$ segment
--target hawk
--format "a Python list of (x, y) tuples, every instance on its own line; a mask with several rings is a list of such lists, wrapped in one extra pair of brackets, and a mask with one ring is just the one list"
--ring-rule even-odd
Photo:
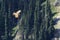
[(19, 16), (21, 12), (21, 10), (16, 11), (18, 12), (13, 12), (13, 16), (16, 18), (19, 18)]

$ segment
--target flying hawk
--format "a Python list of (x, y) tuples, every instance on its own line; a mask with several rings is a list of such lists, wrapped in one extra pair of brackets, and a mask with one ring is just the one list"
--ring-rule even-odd
[(19, 18), (19, 16), (21, 12), (21, 10), (16, 11), (18, 12), (13, 12), (13, 16), (16, 18)]

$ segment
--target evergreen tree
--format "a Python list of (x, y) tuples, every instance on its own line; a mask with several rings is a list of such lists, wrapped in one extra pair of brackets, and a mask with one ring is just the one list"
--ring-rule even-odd
[[(5, 33), (4, 34), (5, 34), (4, 36), (5, 36), (6, 40), (51, 40), (53, 34), (52, 33), (53, 33), (54, 28), (53, 28), (53, 21), (52, 18), (53, 16), (52, 16), (52, 12), (50, 8), (50, 1), (49, 0), (6, 0), (1, 2), (1, 9), (0, 12), (1, 14), (0, 15), (2, 15), (3, 19), (1, 18), (2, 22), (0, 21), (2, 23), (6, 25), (3, 25), (4, 28), (6, 28), (4, 29), (5, 30)], [(21, 10), (21, 13), (18, 19), (17, 19), (16, 18), (12, 16), (12, 13), (17, 10)], [(3, 26), (0, 24), (1, 27)], [(3, 19), (5, 19), (3, 20)], [(4, 15), (5, 15), (5, 16)], [(4, 16), (4, 17), (3, 17)], [(3, 30), (3, 29), (2, 30)]]

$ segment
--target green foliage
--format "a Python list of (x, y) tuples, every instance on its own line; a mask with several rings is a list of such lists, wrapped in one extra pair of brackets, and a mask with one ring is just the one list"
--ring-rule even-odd
[[(52, 19), (53, 16), (52, 15), (53, 15), (52, 11), (51, 11), (50, 1), (49, 0), (29, 0), (29, 1), (28, 0), (19, 0), (17, 1), (18, 3), (17, 3), (18, 5), (13, 5), (14, 4), (13, 1), (16, 2), (16, 1), (13, 0), (13, 1), (10, 1), (11, 2), (7, 1), (7, 2), (10, 2), (3, 7), (4, 8), (4, 11), (3, 11), (2, 15), (5, 13), (6, 15), (5, 17), (7, 17), (4, 19), (5, 22), (5, 19), (9, 22), (6, 22), (4, 24), (6, 24), (6, 25), (4, 25), (5, 28), (9, 28), (7, 30), (5, 29), (5, 32), (8, 32), (4, 35), (8, 37), (8, 39), (11, 38), (11, 40), (13, 40), (13, 38), (16, 38), (17, 35), (18, 35), (17, 33), (18, 33), (22, 35), (21, 39), (22, 38), (22, 40), (51, 40), (51, 37), (52, 37), (52, 32), (53, 32), (54, 28), (53, 28), (53, 22), (52, 22), (53, 20)], [(16, 20), (18, 20), (18, 22), (15, 22), (16, 19), (14, 19), (14, 17), (12, 18), (12, 14), (11, 13), (13, 12), (11, 10), (13, 10), (13, 11), (17, 9), (18, 10), (19, 8), (22, 11), (19, 19)], [(8, 8), (5, 8), (6, 7), (6, 5), (8, 5)], [(14, 6), (19, 6), (15, 9), (15, 7)], [(14, 25), (14, 26), (11, 26), (11, 25)], [(7, 11), (5, 12), (5, 10)], [(10, 37), (13, 37), (13, 38)], [(14, 7), (12, 8), (12, 7)], [(6, 13), (6, 12), (8, 12)], [(10, 20), (10, 19), (12, 19)], [(13, 21), (11, 22), (11, 21)], [(7, 10), (6, 9), (7, 9)], [(2, 17), (3, 17), (3, 16)], [(7, 19), (6, 18), (7, 18)], [(10, 33), (10, 34), (9, 34)], [(7, 34), (7, 35), (6, 35)], [(20, 40), (20, 39), (19, 40)]]

